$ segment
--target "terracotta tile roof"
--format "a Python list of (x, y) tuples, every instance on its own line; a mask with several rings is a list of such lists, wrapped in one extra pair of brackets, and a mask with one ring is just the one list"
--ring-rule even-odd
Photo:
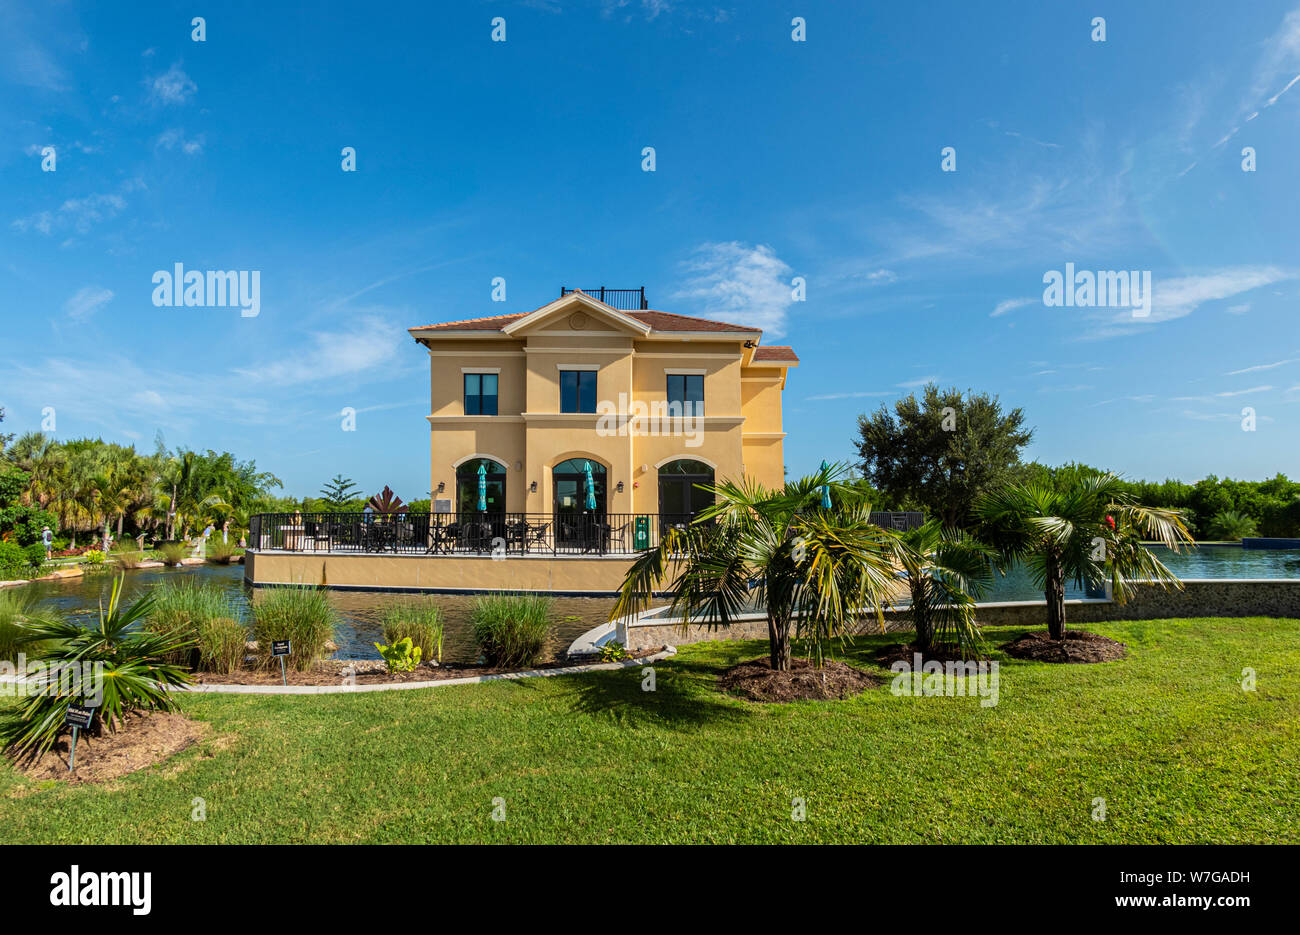
[[(701, 333), (744, 332), (761, 333), (761, 329), (718, 321), (654, 310), (639, 311), (621, 311), (620, 313), (641, 321), (656, 331)], [(514, 314), (464, 320), (421, 326), (415, 330), (430, 331), (498, 331), (532, 313)]]
[(756, 348), (753, 357), (753, 362), (781, 362), (798, 363), (799, 359), (790, 346), (761, 346)]

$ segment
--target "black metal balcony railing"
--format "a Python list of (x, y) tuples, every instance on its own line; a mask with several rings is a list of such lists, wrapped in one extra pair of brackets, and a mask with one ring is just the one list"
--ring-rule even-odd
[[(631, 554), (658, 546), (661, 530), (690, 523), (691, 515), (588, 513), (577, 514), (479, 513), (432, 513), (368, 514), (354, 513), (294, 513), (256, 514), (250, 519), (249, 549), (365, 554), (386, 553), (435, 555), (470, 554), (524, 555), (529, 554), (572, 555)], [(872, 513), (872, 521), (887, 528), (906, 529), (921, 525), (922, 513)]]
[(602, 286), (596, 289), (570, 289), (561, 286), (561, 298), (570, 293), (580, 291), (614, 308), (622, 310), (648, 310), (644, 286), (637, 289), (608, 289)]

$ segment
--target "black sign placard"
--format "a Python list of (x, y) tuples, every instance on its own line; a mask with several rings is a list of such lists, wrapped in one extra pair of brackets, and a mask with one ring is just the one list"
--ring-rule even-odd
[(82, 729), (89, 729), (95, 713), (96, 708), (78, 706), (69, 704), (65, 712), (64, 725)]
[(287, 640), (273, 640), (271, 644), (271, 656), (276, 657), (289, 656), (290, 652), (291, 641)]

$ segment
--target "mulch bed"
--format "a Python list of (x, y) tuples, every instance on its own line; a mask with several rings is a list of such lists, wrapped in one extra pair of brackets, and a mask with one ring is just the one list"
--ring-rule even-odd
[(77, 741), (74, 773), (68, 770), (72, 733), (65, 733), (49, 751), (34, 760), (29, 758), (10, 759), (16, 770), (32, 779), (95, 783), (111, 780), (159, 763), (198, 742), (208, 729), (206, 722), (189, 720), (180, 713), (157, 713), (128, 715), (118, 730), (98, 736), (81, 731)]
[(895, 662), (906, 662), (910, 667), (915, 661), (915, 653), (921, 652), (922, 658), (922, 664), (932, 661), (941, 663), (979, 661), (969, 654), (963, 654), (957, 651), (938, 647), (933, 647), (922, 652), (913, 644), (907, 644), (887, 647), (878, 653), (876, 659), (881, 666), (888, 668)]
[(808, 660), (794, 658), (791, 672), (773, 671), (769, 659), (764, 657), (735, 665), (722, 672), (717, 679), (717, 686), (723, 691), (756, 702), (788, 702), (802, 700), (845, 699), (881, 683), (879, 678), (841, 662), (827, 660), (821, 670), (816, 670)]
[(1063, 640), (1052, 640), (1046, 631), (1034, 632), (1002, 645), (1002, 649), (1013, 657), (1045, 662), (1082, 664), (1108, 662), (1124, 658), (1127, 652), (1125, 644), (1097, 634), (1078, 630), (1065, 630)]
[[(389, 673), (384, 663), (378, 660), (326, 660), (319, 662), (310, 670), (302, 672), (287, 667), (286, 678), (288, 685), (313, 686), (336, 686), (348, 681), (351, 685), (432, 681), (532, 670), (560, 668), (600, 662), (598, 655), (577, 659), (544, 662), (522, 668), (448, 663), (433, 666), (423, 663), (410, 672)], [(278, 662), (272, 669), (242, 668), (231, 675), (205, 672), (195, 673), (195, 682), (205, 684), (276, 685), (283, 684)], [(659, 649), (646, 649), (628, 654), (631, 660), (655, 654)]]

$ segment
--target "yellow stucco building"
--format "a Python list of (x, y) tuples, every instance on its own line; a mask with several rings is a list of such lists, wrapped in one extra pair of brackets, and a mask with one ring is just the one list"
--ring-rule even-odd
[(641, 290), (566, 291), (560, 298), (530, 312), (420, 326), (408, 330), (430, 357), (430, 474), (435, 512), (474, 512), (485, 499), (487, 512), (556, 515), (589, 511), (593, 494), (597, 512), (613, 517), (646, 514), (662, 518), (693, 514), (707, 501), (697, 485), (747, 475), (770, 487), (783, 483), (782, 393), (788, 372), (799, 362), (791, 347), (761, 345), (762, 329), (648, 309)]

